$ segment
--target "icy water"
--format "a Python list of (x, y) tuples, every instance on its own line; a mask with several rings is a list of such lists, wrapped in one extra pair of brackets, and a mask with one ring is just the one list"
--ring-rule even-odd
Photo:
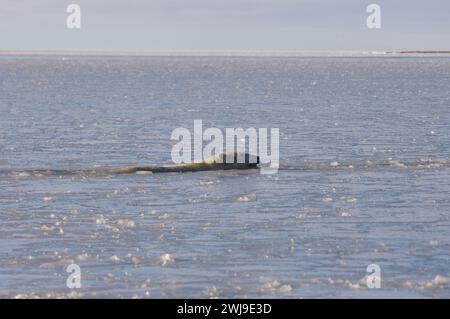
[[(180, 297), (295, 298), (450, 297), (450, 57), (298, 57), (294, 58), (210, 57), (112, 57), (0, 56), (0, 297), (124, 297), (152, 298)], [(205, 127), (280, 128), (281, 169), (277, 175), (261, 175), (257, 170), (139, 175), (50, 175), (29, 173), (39, 169), (75, 170), (88, 168), (170, 163), (171, 131), (179, 126), (193, 129), (193, 120), (201, 118)], [(381, 289), (368, 289), (366, 283), (367, 265), (378, 264), (381, 270)], [(66, 267), (74, 262), (81, 268), (81, 289), (68, 289)]]

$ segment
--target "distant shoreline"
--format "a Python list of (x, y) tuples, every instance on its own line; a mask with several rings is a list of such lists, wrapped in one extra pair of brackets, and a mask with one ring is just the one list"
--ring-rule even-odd
[(391, 51), (393, 52), (388, 51), (387, 54), (407, 54), (412, 55), (410, 54), (428, 55), (449, 55), (450, 53), (450, 51), (425, 51), (417, 50), (415, 51)]
[(445, 56), (450, 55), (450, 51), (441, 50), (437, 51), (427, 50), (399, 51), (205, 51), (127, 51), (71, 51), (57, 50), (53, 51), (39, 50), (0, 50), (0, 56), (91, 56), (124, 57), (128, 56), (135, 57), (206, 57), (295, 57), (379, 57), (412, 56), (422, 56), (426, 55), (441, 56)]

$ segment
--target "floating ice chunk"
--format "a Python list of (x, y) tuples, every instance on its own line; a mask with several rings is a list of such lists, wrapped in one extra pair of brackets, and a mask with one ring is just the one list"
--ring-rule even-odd
[(126, 228), (134, 228), (135, 226), (135, 222), (133, 220), (125, 219), (119, 219), (117, 222), (117, 224), (122, 226)]
[(407, 282), (404, 282), (402, 286), (407, 289), (413, 289), (414, 287), (413, 283), (409, 281), (405, 281)]
[(435, 239), (434, 240), (430, 240), (428, 244), (433, 247), (435, 247), (439, 245), (439, 241)]
[(204, 289), (202, 293), (204, 293), (202, 294), (208, 298), (213, 299), (217, 299), (219, 294), (219, 293), (216, 287), (208, 287)]
[(165, 214), (162, 214), (158, 216), (158, 219), (162, 219), (163, 220), (168, 219), (169, 215), (167, 213), (163, 213)]
[(149, 287), (150, 286), (151, 280), (150, 279), (146, 279), (140, 286), (141, 289), (145, 289)]
[(41, 231), (46, 232), (50, 232), (54, 230), (55, 228), (54, 226), (50, 226), (44, 225), (40, 227)]
[(173, 263), (174, 261), (174, 257), (173, 259), (172, 255), (168, 254), (163, 254), (165, 255), (160, 256), (160, 262), (162, 266), (166, 266)]
[(354, 290), (358, 290), (363, 288), (367, 288), (367, 276), (365, 276), (359, 280), (355, 282), (349, 281), (351, 280), (337, 279), (328, 279), (328, 284), (333, 285), (345, 286), (350, 288)]
[(96, 224), (101, 225), (103, 225), (107, 223), (107, 220), (103, 217), (105, 216), (101, 215), (97, 218), (96, 219)]
[(305, 207), (302, 212), (301, 210), (300, 213), (297, 217), (297, 219), (302, 219), (308, 217), (309, 214), (313, 213), (313, 210), (311, 208)]
[(340, 214), (341, 217), (349, 217), (352, 215), (345, 209), (341, 209)]
[(30, 173), (26, 172), (21, 172), (19, 173), (15, 176), (22, 178), (29, 177), (31, 176)]
[(407, 166), (403, 163), (402, 163), (398, 160), (390, 160), (389, 162), (391, 165), (392, 166), (400, 168), (406, 168)]
[(90, 257), (89, 256), (87, 253), (83, 253), (79, 255), (76, 257), (77, 260), (82, 261), (86, 260)]
[(38, 267), (42, 268), (51, 269), (63, 267), (67, 267), (67, 265), (74, 263), (74, 260), (72, 259), (68, 259), (60, 257), (62, 256), (57, 256), (57, 258), (55, 261), (45, 262), (39, 265), (41, 266)]
[(254, 199), (255, 199), (256, 195), (255, 194), (251, 194), (246, 196), (241, 196), (237, 198), (237, 201), (240, 202), (248, 202)]
[(424, 290), (440, 288), (445, 285), (446, 285), (450, 284), (450, 279), (449, 277), (445, 277), (440, 275), (436, 275), (431, 281), (419, 284), (417, 287), (419, 289)]
[(286, 293), (292, 291), (292, 287), (290, 285), (286, 284), (285, 285), (281, 285), (278, 289), (278, 291), (282, 293)]
[(141, 262), (141, 261), (137, 256), (133, 256), (132, 255), (131, 260), (135, 266), (139, 265)]
[(288, 284), (282, 284), (277, 281), (269, 278), (261, 277), (259, 281), (261, 285), (258, 290), (261, 292), (274, 292), (287, 293), (291, 291), (292, 291), (292, 287)]
[(110, 260), (113, 262), (119, 262), (122, 260), (116, 255), (114, 255), (110, 257)]
[(338, 167), (340, 165), (338, 161), (332, 161), (330, 164), (331, 167)]

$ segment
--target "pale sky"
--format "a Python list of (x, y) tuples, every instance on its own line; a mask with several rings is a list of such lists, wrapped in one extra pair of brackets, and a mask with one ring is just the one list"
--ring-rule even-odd
[[(0, 50), (218, 50), (301, 50), (310, 51), (323, 50), (336, 51), (355, 50), (359, 51), (374, 50), (450, 50), (450, 0), (222, 0), (0, 0)], [(366, 27), (366, 8), (371, 2), (381, 6), (381, 29), (371, 30)], [(75, 3), (81, 6), (81, 29), (70, 29), (66, 27), (67, 5)]]

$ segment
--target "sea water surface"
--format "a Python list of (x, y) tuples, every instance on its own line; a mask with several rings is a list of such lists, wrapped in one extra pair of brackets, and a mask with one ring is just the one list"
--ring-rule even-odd
[[(53, 297), (184, 298), (295, 298), (450, 297), (450, 57), (180, 57), (42, 56), (0, 56), (0, 296), (11, 298)], [(201, 119), (205, 128), (280, 128), (280, 160), (283, 168), (275, 175), (261, 175), (258, 170), (136, 175), (57, 175), (33, 174), (33, 169), (76, 170), (89, 168), (171, 163), (171, 132), (180, 126), (192, 130), (195, 119)], [(68, 288), (66, 267), (74, 263), (81, 269), (81, 289)], [(367, 266), (377, 264), (381, 271), (381, 288), (367, 288)]]

